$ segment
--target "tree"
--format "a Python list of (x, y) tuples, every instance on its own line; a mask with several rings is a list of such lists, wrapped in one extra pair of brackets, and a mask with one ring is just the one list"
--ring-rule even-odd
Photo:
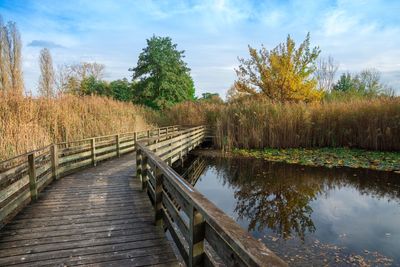
[(49, 49), (45, 48), (40, 51), (39, 62), (40, 60), (40, 68), (41, 74), (39, 78), (39, 91), (41, 95), (45, 97), (50, 98), (55, 96), (54, 87), (55, 83), (54, 76), (54, 72), (52, 58)]
[(249, 46), (250, 59), (239, 58), (240, 66), (236, 69), (237, 79), (234, 85), (236, 89), (240, 94), (249, 95), (261, 95), (275, 101), (285, 102), (286, 101), (306, 101), (306, 102), (318, 100), (322, 98), (323, 92), (316, 88), (317, 82), (313, 75), (316, 69), (315, 62), (320, 53), (319, 47), (310, 48), (310, 36), (308, 33), (306, 38), (298, 48), (296, 48), (294, 40), (288, 35), (286, 43), (282, 43), (270, 51), (263, 46), (259, 51)]
[(23, 82), (21, 63), (21, 47), (22, 47), (20, 34), (17, 27), (14, 22), (9, 21), (6, 26), (0, 16), (0, 72), (1, 70), (0, 79), (0, 89), (9, 92), (11, 92), (22, 95), (24, 87)]
[(349, 91), (354, 89), (354, 82), (352, 77), (350, 73), (342, 73), (339, 79), (335, 85), (334, 84), (333, 89), (334, 91), (345, 92), (349, 92)]
[[(94, 62), (92, 63), (84, 62), (76, 64), (68, 65), (62, 65), (58, 66), (56, 81), (56, 84), (59, 91), (63, 93), (70, 93), (78, 95), (83, 95), (88, 94), (88, 87), (84, 88), (80, 85), (88, 86), (88, 84), (95, 82), (100, 81), (104, 75), (105, 65)], [(102, 86), (97, 84), (97, 89)], [(90, 94), (94, 92), (90, 92)]]
[(133, 95), (133, 91), (132, 86), (126, 78), (125, 78), (121, 80), (112, 81), (110, 84), (110, 88), (111, 94), (112, 95), (114, 99), (129, 102), (127, 101), (132, 101)]
[(351, 94), (355, 96), (364, 97), (372, 97), (381, 95), (392, 96), (394, 91), (381, 82), (381, 76), (380, 72), (374, 69), (364, 69), (360, 73), (353, 75), (349, 73), (343, 73), (333, 88), (333, 91), (347, 94), (347, 95)]
[(147, 40), (147, 47), (143, 49), (139, 57), (136, 67), (128, 69), (133, 72), (132, 79), (136, 83), (134, 87), (135, 93), (135, 102), (147, 105), (156, 109), (163, 109), (176, 103), (187, 100), (194, 99), (194, 84), (190, 74), (190, 70), (187, 65), (183, 60), (184, 56), (184, 51), (177, 51), (177, 44), (173, 44), (171, 38), (167, 37), (158, 37), (154, 36)]
[(327, 59), (320, 59), (315, 73), (316, 78), (318, 82), (318, 88), (319, 90), (323, 90), (329, 92), (332, 90), (335, 83), (335, 76), (338, 69), (338, 65), (335, 62), (333, 58), (329, 56)]
[(213, 93), (205, 92), (207, 93), (202, 93), (202, 97), (197, 100), (213, 103), (223, 103), (223, 101), (221, 97), (220, 97), (218, 93)]
[(109, 84), (106, 82), (101, 80), (97, 80), (95, 76), (90, 76), (88, 77), (83, 79), (80, 84), (80, 94), (83, 95), (97, 95), (110, 96), (110, 91)]

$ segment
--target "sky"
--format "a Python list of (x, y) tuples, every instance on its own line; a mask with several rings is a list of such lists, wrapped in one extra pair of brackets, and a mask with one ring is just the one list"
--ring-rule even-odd
[(238, 57), (248, 58), (248, 44), (258, 49), (262, 44), (270, 50), (286, 39), (288, 33), (299, 43), (303, 41), (307, 33), (310, 32), (312, 46), (319, 46), (322, 52), (321, 57), (333, 57), (339, 66), (339, 72), (357, 72), (367, 68), (375, 68), (381, 72), (383, 81), (400, 93), (400, 0), (392, 0), (311, 1), (305, 0), (286, 1), (204, 0), (177, 0), (143, 1), (123, 0), (116, 1), (98, 0), (65, 1), (45, 0), (0, 0), (0, 13), (5, 21), (15, 21), (21, 33), (23, 45), (23, 68), (26, 90), (36, 94), (39, 75), (39, 51), (44, 47), (49, 48), (53, 57), (54, 65), (88, 62), (103, 63), (106, 67), (105, 80), (130, 79), (131, 73), (127, 70), (136, 65), (139, 54), (146, 45), (146, 40), (154, 35), (171, 37), (180, 50), (185, 50), (185, 60), (190, 68), (198, 96), (205, 92), (215, 92), (224, 97), (228, 88), (232, 85), (235, 79), (235, 69), (238, 65)]

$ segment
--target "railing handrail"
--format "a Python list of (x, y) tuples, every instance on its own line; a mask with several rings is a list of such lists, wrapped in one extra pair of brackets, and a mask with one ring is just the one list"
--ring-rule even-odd
[[(218, 244), (224, 247), (231, 251), (225, 251), (222, 247), (219, 251), (215, 251), (218, 247), (213, 241), (207, 240), (211, 246), (221, 259), (225, 261), (230, 260), (229, 265), (234, 264), (249, 266), (286, 266), (286, 263), (279, 258), (262, 243), (254, 238), (237, 224), (236, 222), (217, 207), (163, 161), (161, 157), (157, 154), (157, 150), (153, 151), (150, 147), (157, 148), (155, 145), (146, 146), (143, 142), (136, 143), (137, 159), (137, 164), (138, 176), (142, 179), (143, 187), (148, 189), (149, 194), (153, 199), (155, 210), (155, 218), (156, 222), (161, 217), (166, 216), (165, 222), (168, 226), (169, 214), (174, 213), (174, 208), (178, 209), (179, 205), (171, 209), (166, 206), (178, 199), (171, 199), (173, 195), (167, 188), (166, 182), (174, 187), (173, 191), (178, 192), (179, 196), (185, 199), (190, 207), (182, 208), (185, 212), (188, 212), (190, 230), (186, 228), (185, 224), (181, 222), (182, 218), (175, 218), (178, 229), (183, 236), (190, 235), (185, 238), (189, 243), (189, 253), (184, 249), (182, 244), (177, 244), (178, 249), (188, 266), (195, 265), (195, 256), (194, 247), (204, 246), (204, 239), (213, 238), (218, 235), (216, 242), (222, 239), (224, 244)], [(204, 233), (196, 237), (195, 230), (193, 224), (194, 222), (193, 211), (197, 212), (204, 225), (196, 230)], [(202, 264), (207, 260), (210, 264), (212, 255), (200, 251)], [(203, 126), (189, 129), (187, 132), (195, 132)], [(175, 243), (180, 243), (179, 238), (175, 237), (174, 239)], [(202, 245), (194, 244), (195, 238)], [(175, 231), (173, 227), (169, 227), (169, 231)], [(162, 141), (167, 144), (169, 140)], [(179, 234), (171, 234), (173, 237)], [(165, 201), (163, 197), (169, 199)], [(157, 214), (161, 212), (164, 215)], [(182, 149), (181, 145), (178, 149)]]
[(23, 153), (4, 160), (0, 161), (0, 165), (1, 165), (9, 161), (11, 161), (20, 157), (26, 156), (32, 153), (48, 148), (53, 145), (64, 145), (82, 142), (87, 141), (89, 141), (94, 138), (100, 138), (111, 137), (117, 135), (117, 134), (122, 135), (138, 133), (145, 133), (149, 130), (151, 131), (161, 129), (168, 129), (172, 127), (179, 127), (179, 125), (171, 125), (173, 126), (168, 126), (156, 128), (153, 128), (141, 131), (129, 132), (125, 132), (107, 135), (101, 136), (95, 136), (82, 139), (78, 140), (67, 141), (65, 142), (52, 143), (36, 149), (29, 151)]

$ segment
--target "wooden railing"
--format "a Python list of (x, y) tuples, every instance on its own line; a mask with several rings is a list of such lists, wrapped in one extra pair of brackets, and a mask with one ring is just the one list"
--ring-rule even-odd
[(180, 176), (169, 166), (189, 150), (200, 143), (206, 137), (206, 131), (204, 127), (195, 127), (182, 132), (178, 135), (160, 142), (150, 144), (143, 142), (137, 142), (136, 146), (137, 160), (137, 176), (142, 182), (142, 188), (146, 189), (154, 206), (154, 218), (155, 224), (167, 228), (183, 259), (188, 266), (216, 266), (222, 263), (228, 266), (285, 266), (287, 265), (262, 243), (254, 239), (233, 220), (202, 195), (189, 183)]
[(23, 208), (28, 203), (32, 200), (37, 199), (39, 192), (55, 179), (85, 167), (90, 166), (95, 166), (97, 162), (121, 155), (135, 150), (135, 145), (138, 140), (153, 140), (161, 141), (168, 136), (172, 135), (178, 131), (177, 125), (161, 128), (138, 132), (126, 133), (97, 137), (76, 141), (53, 144), (15, 157), (4, 161), (0, 162), (0, 228)]

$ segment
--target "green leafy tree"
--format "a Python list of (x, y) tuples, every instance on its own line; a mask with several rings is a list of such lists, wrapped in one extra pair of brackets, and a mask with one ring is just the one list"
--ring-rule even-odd
[(127, 101), (132, 101), (133, 95), (133, 91), (132, 86), (126, 78), (125, 78), (121, 80), (112, 81), (110, 84), (110, 88), (111, 94), (112, 95), (114, 99), (129, 102)]
[(333, 93), (345, 96), (368, 97), (383, 96), (381, 95), (389, 96), (393, 96), (393, 90), (381, 82), (381, 77), (380, 72), (374, 69), (366, 69), (357, 74), (353, 75), (349, 73), (343, 73), (333, 88)]
[(354, 89), (354, 81), (350, 73), (343, 73), (340, 77), (336, 84), (334, 85), (333, 89), (334, 91), (345, 92), (349, 92), (349, 91)]
[(310, 48), (310, 35), (308, 34), (303, 42), (297, 48), (294, 41), (289, 35), (285, 43), (280, 44), (272, 50), (268, 50), (263, 46), (259, 51), (249, 46), (250, 59), (239, 58), (240, 67), (236, 70), (237, 76), (234, 86), (239, 95), (262, 96), (272, 100), (281, 102), (290, 101), (304, 101), (308, 102), (322, 99), (323, 93), (321, 90), (317, 90), (317, 80), (313, 75), (316, 70), (316, 60), (320, 53), (319, 47)]
[(171, 38), (167, 37), (158, 37), (154, 36), (147, 40), (147, 46), (140, 55), (136, 67), (130, 69), (133, 73), (132, 79), (136, 83), (134, 87), (135, 93), (135, 102), (147, 105), (156, 109), (163, 109), (177, 103), (187, 100), (194, 99), (194, 84), (190, 74), (190, 70), (187, 65), (183, 60), (184, 56), (184, 51), (177, 51), (177, 44), (173, 44)]
[(84, 95), (93, 95), (93, 94), (97, 95), (110, 96), (110, 91), (109, 86), (107, 82), (102, 80), (98, 80), (93, 76), (89, 76), (88, 78), (84, 78), (81, 82), (80, 88), (80, 92)]

